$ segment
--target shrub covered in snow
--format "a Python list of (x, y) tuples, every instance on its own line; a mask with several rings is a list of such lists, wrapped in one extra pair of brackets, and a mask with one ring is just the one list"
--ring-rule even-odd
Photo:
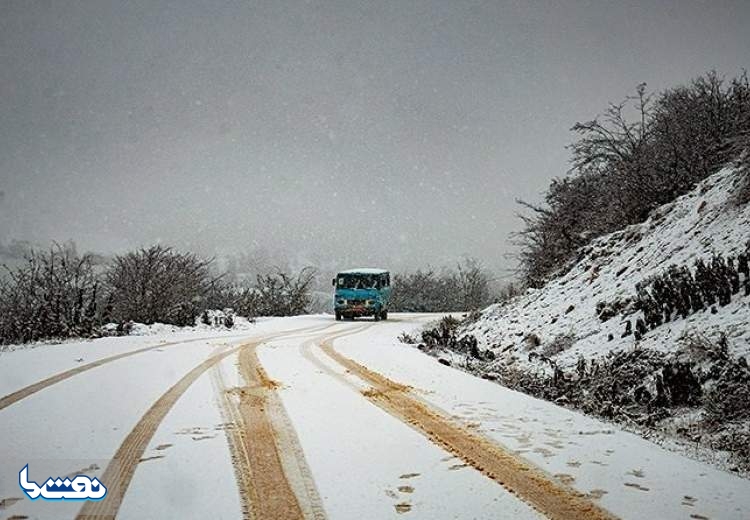
[(105, 312), (107, 320), (118, 322), (130, 320), (146, 324), (159, 322), (181, 326), (192, 325), (203, 308), (212, 285), (216, 281), (209, 271), (210, 261), (202, 259), (191, 253), (181, 253), (167, 247), (157, 245), (115, 257), (104, 278), (107, 294)]
[(238, 289), (235, 307), (240, 315), (249, 318), (259, 316), (293, 316), (307, 313), (312, 301), (311, 291), (317, 272), (311, 267), (307, 267), (294, 274), (278, 269), (274, 272), (258, 275), (253, 286)]
[(744, 250), (739, 252), (736, 257), (730, 256), (725, 258), (720, 254), (714, 254), (709, 261), (699, 258), (695, 259), (693, 271), (686, 265), (679, 266), (675, 264), (635, 285), (636, 295), (632, 305), (636, 318), (634, 330), (631, 320), (627, 321), (623, 337), (634, 334), (636, 340), (640, 340), (646, 332), (678, 318), (686, 319), (691, 314), (711, 308), (711, 312), (716, 313), (715, 305), (725, 306), (730, 304), (734, 296), (744, 292), (745, 297), (750, 295), (750, 240)]
[(226, 328), (231, 329), (234, 325), (234, 311), (228, 307), (222, 310), (211, 310), (207, 309), (202, 312), (199, 319), (200, 323), (208, 327), (221, 328)]
[(100, 288), (90, 255), (79, 256), (72, 247), (55, 245), (47, 252), (32, 251), (27, 257), (25, 265), (12, 269), (7, 269), (7, 276), (0, 281), (0, 344), (28, 342), (52, 338), (64, 338), (78, 336), (88, 336), (94, 334), (100, 318)]
[[(422, 331), (421, 336), (422, 342), (417, 345), (420, 350), (437, 353), (448, 350), (464, 354), (474, 359), (494, 359), (494, 354), (489, 350), (484, 352), (480, 351), (476, 338), (470, 335), (458, 336), (458, 327), (462, 321), (451, 315), (448, 315), (439, 320), (434, 326), (428, 327)], [(415, 338), (407, 334), (402, 334), (399, 338), (402, 342), (411, 344), (418, 343)]]

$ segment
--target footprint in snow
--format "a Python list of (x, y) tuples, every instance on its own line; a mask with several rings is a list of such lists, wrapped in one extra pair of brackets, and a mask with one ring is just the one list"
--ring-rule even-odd
[(138, 462), (140, 463), (148, 461), (155, 460), (163, 458), (165, 458), (165, 455), (153, 455), (155, 456), (144, 457), (140, 458)]
[[(412, 505), (406, 501), (401, 501), (393, 505), (398, 514), (403, 514), (411, 511)], [(399, 485), (397, 488), (398, 492), (402, 494), (412, 494), (414, 491), (414, 487), (410, 485)], [(387, 496), (395, 500), (402, 500), (402, 496), (401, 496), (389, 488), (385, 492)], [(420, 475), (419, 473), (406, 473), (408, 474), (403, 474), (398, 478), (403, 479), (408, 479), (416, 477)]]
[(604, 495), (608, 493), (607, 491), (600, 489), (593, 489), (586, 495), (588, 498), (595, 499), (601, 499)]
[(17, 502), (22, 500), (22, 498), (10, 497), (12, 498), (8, 498), (0, 499), (0, 510), (6, 509), (7, 508), (11, 506)]
[(687, 495), (685, 495), (682, 501), (682, 505), (693, 507), (697, 501), (697, 499), (691, 496)]
[(559, 473), (554, 475), (555, 478), (563, 484), (568, 486), (572, 485), (575, 481), (575, 477), (572, 477), (574, 476), (567, 474)]
[(554, 456), (554, 453), (546, 448), (542, 447), (537, 447), (532, 451), (535, 453), (540, 454), (545, 458), (549, 458)]
[(638, 490), (641, 491), (646, 491), (644, 492), (650, 491), (650, 489), (639, 484), (630, 482), (625, 482), (624, 485)]

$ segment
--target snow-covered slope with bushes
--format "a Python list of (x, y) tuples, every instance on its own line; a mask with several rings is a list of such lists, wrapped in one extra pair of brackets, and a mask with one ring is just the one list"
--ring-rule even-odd
[(647, 332), (637, 341), (633, 334), (622, 338), (627, 319), (633, 321), (642, 314), (627, 306), (605, 321), (599, 318), (597, 304), (615, 304), (636, 296), (635, 284), (665, 271), (672, 264), (685, 265), (694, 271), (694, 260), (701, 258), (708, 262), (714, 254), (735, 257), (746, 250), (750, 234), (750, 204), (739, 204), (734, 196), (745, 174), (729, 166), (699, 184), (693, 191), (654, 211), (647, 221), (599, 238), (583, 250), (567, 273), (551, 281), (541, 289), (531, 289), (508, 303), (495, 305), (486, 309), (478, 320), (464, 328), (463, 333), (475, 335), (481, 349), (491, 349), (497, 357), (495, 363), (539, 364), (529, 360), (529, 354), (533, 352), (547, 356), (562, 367), (575, 365), (580, 356), (591, 358), (638, 345), (662, 351), (677, 349), (680, 338), (699, 333), (711, 337), (726, 333), (731, 354), (744, 355), (750, 353), (750, 298), (743, 290), (732, 296), (731, 304), (693, 313), (686, 318), (678, 317)]

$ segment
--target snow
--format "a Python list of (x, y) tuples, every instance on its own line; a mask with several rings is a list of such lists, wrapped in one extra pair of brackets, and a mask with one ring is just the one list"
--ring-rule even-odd
[[(450, 469), (458, 461), (414, 430), (363, 399), (356, 384), (352, 387), (340, 379), (330, 376), (301, 354), (297, 341), (276, 341), (260, 349), (259, 356), (270, 377), (283, 384), (280, 396), (299, 438), (329, 519), (383, 519), (397, 516), (395, 505), (408, 502), (412, 508), (407, 517), (416, 519), (453, 518), (469, 518), (486, 519), (509, 517), (523, 519), (541, 518), (534, 510), (472, 468)], [(344, 379), (344, 370), (316, 352), (315, 357)], [(401, 493), (398, 486), (413, 486), (413, 493)], [(400, 478), (410, 474), (419, 474), (412, 478)]]
[(349, 270), (340, 271), (339, 274), (383, 274), (388, 272), (387, 270), (379, 268), (354, 268)]
[[(151, 336), (104, 338), (88, 341), (14, 350), (0, 354), (0, 397), (39, 380), (78, 366), (82, 357), (87, 362), (151, 345), (166, 343), (163, 347), (105, 364), (59, 382), (27, 397), (0, 411), (0, 500), (24, 496), (18, 486), (18, 473), (25, 463), (30, 463), (31, 475), (41, 481), (50, 476), (62, 475), (96, 464), (100, 469), (86, 474), (100, 477), (118, 447), (137, 421), (160, 396), (186, 373), (221, 348), (242, 343), (253, 337), (306, 327), (323, 326), (333, 318), (317, 316), (260, 320), (252, 331), (241, 334), (196, 328), (168, 333), (161, 331)], [(207, 513), (208, 517), (239, 518), (235, 514), (238, 501), (234, 476), (223, 433), (216, 429), (221, 423), (210, 380), (205, 373), (178, 402), (162, 423), (144, 457), (153, 456), (157, 445), (170, 442), (173, 446), (161, 452), (166, 458), (146, 461), (138, 466), (132, 485), (138, 494), (127, 495), (119, 518), (143, 518), (144, 507), (156, 518), (179, 517), (183, 507), (195, 499), (194, 509), (209, 508), (223, 516)], [(32, 518), (73, 518), (81, 503), (34, 501), (25, 500), (14, 504), (8, 514), (27, 515)], [(190, 426), (215, 437), (193, 441), (192, 436), (179, 433)], [(203, 480), (206, 474), (206, 481), (227, 487), (228, 492), (216, 494)], [(39, 468), (50, 468), (55, 474), (45, 474)], [(223, 362), (232, 363), (232, 356)]]
[(600, 490), (607, 492), (597, 502), (621, 518), (658, 518), (664, 520), (698, 514), (711, 518), (748, 518), (750, 514), (750, 481), (666, 450), (642, 438), (611, 425), (440, 364), (412, 347), (402, 344), (395, 338), (405, 327), (401, 324), (389, 324), (358, 335), (341, 338), (335, 342), (335, 348), (345, 355), (399, 383), (413, 386), (425, 401), (468, 424), (473, 422), (479, 431), (552, 475), (557, 475), (585, 495)]
[[(187, 391), (160, 425), (143, 458), (158, 457), (140, 464), (118, 515), (122, 519), (139, 519), (153, 517), (155, 509), (159, 511), (159, 518), (202, 518), (237, 519), (243, 516), (229, 451), (224, 432), (223, 418), (215, 405), (214, 390), (210, 374), (204, 374)], [(228, 358), (219, 363), (222, 377), (235, 372), (233, 358)], [(200, 492), (200, 487), (226, 492)]]
[[(279, 383), (277, 393), (329, 520), (404, 518), (541, 518), (537, 511), (475, 469), (458, 460), (410, 426), (381, 409), (361, 394), (366, 385), (327, 356), (316, 343), (336, 332), (355, 333), (335, 339), (333, 348), (395, 381), (412, 386), (414, 394), (461, 423), (475, 423), (476, 430), (583, 493), (606, 491), (597, 502), (622, 518), (686, 518), (693, 513), (712, 518), (747, 518), (750, 514), (750, 482), (666, 450), (615, 427), (444, 366), (396, 339), (401, 332), (413, 332), (437, 316), (396, 314), (387, 322), (335, 322), (331, 315), (262, 320), (244, 334), (199, 330), (41, 346), (0, 354), (0, 396), (80, 364), (76, 359), (84, 355), (86, 362), (162, 342), (179, 343), (117, 360), (64, 380), (0, 410), (0, 500), (22, 497), (16, 478), (23, 465), (30, 462), (31, 474), (37, 481), (96, 465), (87, 475), (99, 477), (124, 438), (159, 396), (198, 364), (214, 354), (258, 336), (307, 328), (267, 342), (258, 348), (258, 358), (271, 379)], [(233, 354), (200, 376), (159, 423), (125, 496), (117, 518), (242, 518), (242, 510), (220, 402), (223, 391), (245, 385), (237, 367), (237, 356)], [(31, 518), (73, 518), (81, 504), (23, 500), (7, 504), (0, 516), (25, 515)], [(395, 506), (412, 508), (403, 517)]]
[[(617, 316), (601, 323), (595, 309), (598, 302), (612, 302), (635, 294), (635, 284), (665, 269), (672, 264), (691, 264), (697, 258), (709, 259), (712, 254), (734, 255), (743, 250), (750, 237), (750, 205), (736, 206), (731, 199), (737, 176), (733, 168), (726, 168), (700, 183), (693, 191), (654, 211), (647, 221), (595, 240), (586, 253), (567, 273), (536, 290), (531, 289), (507, 304), (494, 305), (485, 310), (479, 320), (464, 329), (463, 333), (475, 335), (481, 348), (490, 348), (499, 356), (498, 363), (511, 359), (520, 364), (528, 364), (528, 347), (523, 338), (534, 333), (541, 341), (541, 349), (560, 335), (573, 334), (576, 339), (571, 348), (553, 358), (560, 367), (574, 366), (579, 356), (594, 357), (635, 346), (634, 336), (620, 338), (625, 326)], [(675, 350), (679, 337), (698, 331), (711, 336), (721, 331), (727, 334), (731, 351), (736, 355), (750, 355), (750, 299), (741, 294), (733, 296), (732, 303), (713, 314), (708, 310), (691, 315), (686, 319), (678, 318), (647, 333), (639, 343), (639, 347), (667, 351)], [(615, 338), (609, 342), (608, 334)]]
[[(132, 336), (111, 337), (56, 344), (42, 344), (13, 346), (4, 352), (0, 352), (0, 364), (3, 376), (0, 380), (0, 395), (8, 394), (35, 382), (66, 370), (108, 357), (129, 352), (153, 345), (170, 343), (164, 347), (169, 348), (173, 343), (180, 344), (187, 342), (214, 339), (229, 339), (274, 331), (279, 325), (278, 319), (260, 318), (255, 324), (239, 320), (239, 327), (230, 329), (209, 327), (202, 324), (194, 327), (176, 327), (171, 325), (157, 324), (138, 327), (142, 335)], [(319, 323), (320, 314), (288, 319), (288, 323), (300, 328), (308, 324)]]

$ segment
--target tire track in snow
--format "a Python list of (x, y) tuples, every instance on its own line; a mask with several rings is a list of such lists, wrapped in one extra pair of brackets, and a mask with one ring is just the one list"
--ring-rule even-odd
[(1, 410), (33, 394), (69, 378), (106, 364), (112, 362), (132, 356), (161, 348), (188, 343), (203, 341), (209, 341), (217, 339), (228, 339), (246, 336), (245, 334), (237, 336), (216, 336), (164, 343), (154, 345), (100, 359), (84, 365), (65, 371), (59, 373), (27, 386), (0, 398), (0, 410)]
[(312, 351), (312, 347), (320, 340), (327, 342), (331, 342), (341, 337), (357, 334), (367, 329), (371, 326), (363, 326), (353, 330), (345, 332), (317, 338), (312, 338), (300, 345), (299, 350), (302, 356), (316, 366), (323, 372), (345, 384), (358, 393), (362, 389), (344, 374), (337, 372), (325, 363)]
[(207, 359), (194, 368), (184, 376), (154, 403), (127, 436), (113, 457), (113, 462), (108, 465), (100, 480), (109, 487), (108, 495), (104, 500), (96, 502), (85, 502), (75, 520), (92, 519), (106, 519), (115, 518), (137, 467), (148, 445), (161, 422), (182, 394), (207, 370), (212, 366), (248, 344), (244, 344), (215, 355)]
[(230, 395), (230, 390), (225, 381), (221, 364), (216, 364), (211, 371), (211, 377), (215, 393), (218, 397), (219, 410), (225, 426), (224, 431), (230, 454), (231, 461), (239, 493), (243, 519), (252, 519), (252, 510), (248, 495), (244, 490), (249, 489), (252, 485), (250, 478), (250, 472), (246, 466), (249, 459), (242, 438), (242, 432), (235, 431), (241, 427), (242, 421), (238, 407), (233, 404)]
[(264, 342), (286, 336), (292, 336), (296, 333), (315, 332), (332, 326), (330, 325), (312, 328), (306, 327), (264, 336), (217, 353), (202, 362), (186, 374), (156, 401), (142, 417), (123, 441), (100, 479), (109, 489), (108, 495), (104, 500), (96, 502), (84, 502), (75, 520), (102, 520), (115, 518), (138, 465), (157, 429), (176, 402), (194, 382), (210, 368), (229, 356), (240, 351), (253, 349)]
[[(15, 391), (0, 398), (0, 410), (1, 410), (31, 395), (74, 376), (106, 364), (112, 362), (132, 356), (161, 348), (202, 341), (209, 341), (219, 339), (234, 339), (244, 337), (252, 338), (251, 334), (240, 334), (242, 335), (220, 336), (216, 336), (184, 340), (157, 344), (130, 351), (97, 360), (92, 362), (54, 375)], [(328, 328), (332, 325), (325, 326), (312, 328), (303, 327), (285, 332), (292, 333), (306, 330), (311, 332)]]
[[(391, 415), (406, 423), (424, 435), (434, 443), (455, 455), (529, 504), (551, 519), (568, 520), (613, 520), (617, 517), (586, 498), (583, 494), (554, 481), (539, 469), (490, 440), (467, 429), (412, 394), (408, 386), (397, 383), (341, 354), (333, 348), (334, 335), (322, 340), (320, 347), (323, 352), (353, 375), (370, 385), (370, 389), (361, 392), (366, 398)], [(323, 363), (317, 359), (319, 366)]]
[[(244, 387), (227, 390), (218, 364), (212, 372), (221, 396), (222, 414), (232, 426), (226, 432), (241, 498), (244, 518), (261, 520), (271, 518), (325, 520), (326, 516), (317, 488), (292, 425), (275, 390), (279, 384), (271, 379), (262, 367), (257, 356), (256, 348), (249, 348), (240, 352), (239, 361), (240, 373), (245, 382)], [(232, 400), (232, 394), (239, 400)]]

